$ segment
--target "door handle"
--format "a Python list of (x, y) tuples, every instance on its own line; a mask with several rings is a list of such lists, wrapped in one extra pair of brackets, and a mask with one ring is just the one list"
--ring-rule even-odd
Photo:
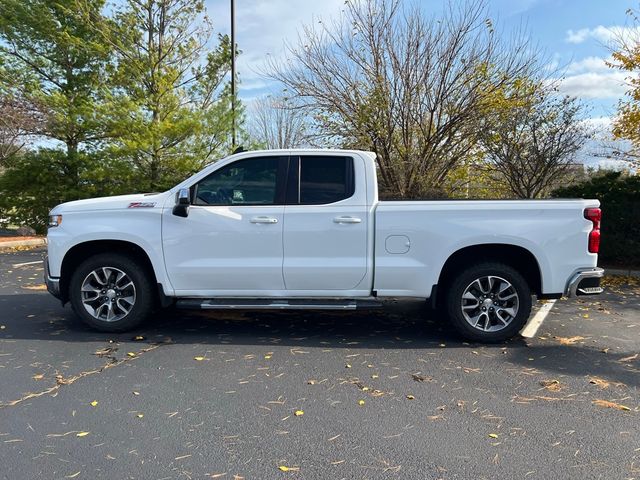
[(335, 217), (333, 220), (334, 223), (343, 224), (356, 224), (361, 223), (361, 219), (357, 217), (345, 216), (338, 216), (340, 217)]
[(259, 216), (251, 218), (250, 222), (256, 224), (274, 224), (278, 223), (278, 219), (273, 217), (263, 216)]

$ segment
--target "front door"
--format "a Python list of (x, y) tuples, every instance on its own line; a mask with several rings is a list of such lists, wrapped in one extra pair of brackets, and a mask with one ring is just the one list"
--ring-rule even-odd
[(188, 217), (184, 218), (173, 215), (170, 207), (165, 210), (163, 218), (163, 245), (167, 272), (177, 295), (243, 295), (252, 296), (268, 290), (281, 290), (285, 288), (282, 274), (283, 246), (284, 185), (286, 176), (288, 157), (278, 156), (265, 156), (239, 160), (219, 168), (191, 187), (192, 199)]

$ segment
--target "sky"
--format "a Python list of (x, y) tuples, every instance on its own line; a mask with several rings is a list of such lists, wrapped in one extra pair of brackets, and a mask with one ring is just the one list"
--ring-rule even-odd
[[(593, 125), (606, 128), (615, 112), (618, 100), (625, 95), (624, 73), (606, 67), (605, 62), (611, 55), (609, 47), (613, 33), (629, 26), (627, 8), (640, 8), (640, 1), (614, 0), (487, 0), (491, 18), (499, 30), (506, 33), (525, 26), (533, 42), (544, 50), (550, 66), (557, 68), (564, 73), (561, 92), (581, 98), (587, 106), (587, 115)], [(237, 67), (241, 82), (239, 94), (244, 103), (251, 103), (252, 99), (278, 90), (278, 86), (263, 76), (264, 62), (267, 57), (283, 58), (285, 42), (294, 43), (302, 26), (339, 16), (345, 0), (236, 0), (236, 41), (243, 53), (238, 57)], [(229, 33), (229, 0), (206, 0), (207, 10), (216, 31)], [(443, 7), (443, 0), (401, 0), (412, 5), (417, 5), (427, 13), (437, 13)]]

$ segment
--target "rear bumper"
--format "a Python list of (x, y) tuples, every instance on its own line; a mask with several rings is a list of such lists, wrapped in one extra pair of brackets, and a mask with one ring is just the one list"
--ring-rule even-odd
[(604, 274), (604, 269), (596, 267), (594, 268), (580, 270), (575, 273), (568, 283), (565, 293), (566, 297), (572, 297), (586, 295), (593, 295), (602, 293), (603, 289), (600, 285), (600, 281)]
[(50, 275), (48, 262), (48, 258), (45, 254), (44, 261), (44, 278), (47, 289), (55, 298), (61, 299), (60, 284), (60, 279), (51, 277)]

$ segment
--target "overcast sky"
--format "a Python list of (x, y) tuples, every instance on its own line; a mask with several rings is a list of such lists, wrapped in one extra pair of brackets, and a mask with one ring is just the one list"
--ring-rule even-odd
[[(624, 74), (606, 67), (605, 61), (610, 55), (607, 45), (614, 31), (628, 26), (627, 9), (639, 7), (638, 1), (608, 0), (488, 0), (491, 15), (503, 33), (524, 25), (530, 33), (532, 41), (545, 49), (552, 65), (562, 67), (566, 72), (562, 87), (562, 92), (582, 98), (589, 106), (589, 115), (595, 124), (606, 125), (614, 113), (617, 102), (625, 93)], [(236, 41), (243, 52), (238, 59), (238, 69), (241, 80), (240, 95), (243, 100), (250, 103), (251, 99), (277, 89), (275, 85), (262, 77), (259, 72), (267, 55), (282, 57), (284, 42), (294, 42), (302, 25), (339, 16), (345, 0), (236, 0)], [(229, 0), (206, 0), (208, 11), (216, 31), (227, 33), (229, 29)], [(420, 0), (416, 2), (407, 0), (407, 3), (420, 5), (428, 14), (442, 9), (443, 0)]]

